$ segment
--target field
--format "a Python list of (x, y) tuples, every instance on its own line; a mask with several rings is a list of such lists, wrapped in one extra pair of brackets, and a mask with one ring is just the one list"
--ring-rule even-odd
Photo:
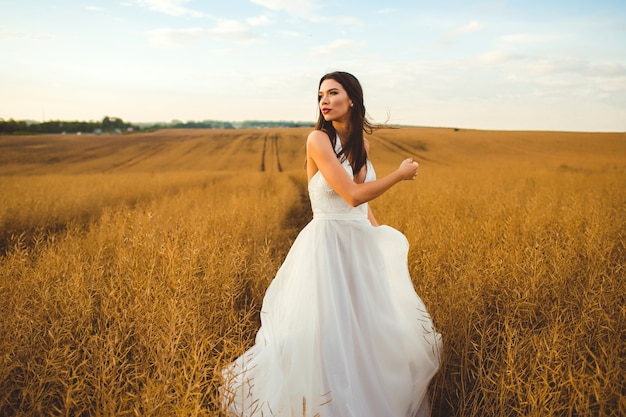
[[(170, 130), (115, 136), (0, 136), (0, 415), (124, 416), (220, 416), (216, 400), (220, 369), (253, 344), (263, 295), (299, 230), (310, 220), (304, 163), (305, 128), (265, 130)], [(402, 183), (371, 204), (378, 221), (400, 229), (410, 241), (409, 266), (414, 283), (444, 338), (442, 366), (431, 387), (433, 416), (626, 416), (626, 133), (503, 132), (420, 128), (381, 130), (370, 138), (372, 158), (380, 177), (391, 171), (404, 157), (413, 156), (421, 163), (417, 181)]]

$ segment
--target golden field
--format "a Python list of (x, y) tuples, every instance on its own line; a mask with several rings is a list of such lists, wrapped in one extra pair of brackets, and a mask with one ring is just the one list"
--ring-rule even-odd
[[(168, 130), (119, 136), (0, 136), (0, 415), (126, 416), (220, 416), (216, 397), (221, 368), (253, 344), (263, 295), (299, 230), (310, 220), (304, 167), (305, 128), (264, 130)], [(380, 177), (391, 171), (404, 157), (413, 156), (421, 163), (417, 181), (402, 183), (371, 204), (378, 220), (402, 231), (410, 240), (409, 266), (414, 283), (444, 340), (442, 366), (432, 385), (433, 416), (626, 416), (626, 133), (507, 132), (417, 128), (381, 130), (370, 138), (372, 158)]]

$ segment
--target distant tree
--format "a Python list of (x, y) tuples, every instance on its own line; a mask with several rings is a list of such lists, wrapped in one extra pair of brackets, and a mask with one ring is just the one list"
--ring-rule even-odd
[[(233, 123), (229, 122), (210, 120), (206, 120), (198, 122), (196, 121), (190, 121), (184, 122), (177, 120), (173, 120), (168, 127), (173, 128), (198, 128), (221, 129), (234, 129)], [(152, 127), (161, 127), (161, 125), (155, 125)]]
[(117, 130), (122, 131), (126, 130), (129, 127), (131, 127), (131, 124), (125, 123), (121, 118), (105, 116), (102, 121), (101, 125), (101, 129), (105, 132), (113, 132)]
[(4, 119), (0, 119), (0, 134), (10, 134), (27, 132), (28, 127), (24, 121), (15, 121), (14, 119), (10, 119), (6, 122)]
[(141, 128), (125, 122), (120, 118), (110, 117), (106, 116), (101, 122), (97, 121), (72, 121), (50, 120), (42, 123), (22, 121), (17, 121), (12, 119), (6, 120), (0, 118), (0, 134), (51, 134), (66, 133), (87, 132), (89, 133), (98, 131), (115, 132), (126, 132), (130, 130), (139, 132)]

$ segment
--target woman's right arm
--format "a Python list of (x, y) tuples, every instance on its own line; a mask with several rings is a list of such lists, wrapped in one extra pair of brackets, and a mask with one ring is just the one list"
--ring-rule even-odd
[(409, 158), (404, 160), (398, 169), (386, 176), (375, 181), (359, 184), (355, 183), (339, 162), (333, 150), (327, 135), (321, 131), (317, 130), (310, 133), (307, 139), (307, 154), (313, 161), (331, 187), (349, 204), (354, 207), (374, 199), (382, 194), (400, 181), (413, 179), (417, 172), (418, 163)]

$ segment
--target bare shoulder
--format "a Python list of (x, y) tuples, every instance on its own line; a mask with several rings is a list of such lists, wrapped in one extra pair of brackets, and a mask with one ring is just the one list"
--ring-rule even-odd
[(328, 141), (328, 136), (324, 131), (320, 130), (314, 130), (309, 133), (309, 134), (307, 138), (307, 142), (317, 142), (321, 140), (325, 140)]
[(318, 150), (326, 148), (331, 146), (328, 135), (324, 132), (320, 130), (315, 130), (310, 132), (307, 138), (306, 145), (307, 143), (307, 148), (313, 148)]

